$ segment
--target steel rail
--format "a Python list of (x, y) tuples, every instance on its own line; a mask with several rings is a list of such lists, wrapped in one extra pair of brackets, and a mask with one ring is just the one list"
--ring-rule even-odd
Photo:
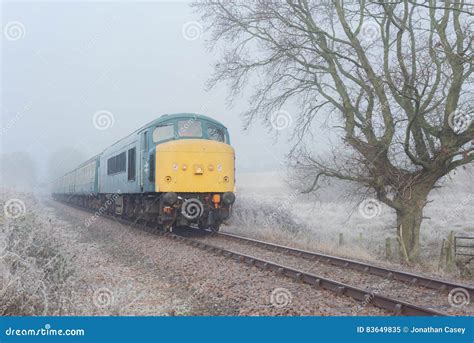
[(468, 285), (456, 283), (412, 273), (402, 271), (394, 269), (382, 267), (367, 263), (320, 253), (302, 250), (286, 246), (254, 239), (232, 234), (219, 232), (218, 236), (228, 237), (233, 239), (251, 243), (264, 247), (270, 250), (276, 250), (296, 256), (301, 257), (315, 261), (322, 261), (339, 267), (350, 268), (355, 270), (389, 279), (393, 279), (411, 284), (441, 291), (449, 291), (455, 288), (462, 288), (469, 292), (471, 296), (474, 296), (474, 288)]
[[(172, 233), (166, 233), (148, 225), (104, 213), (100, 217), (106, 218), (128, 226), (135, 227), (174, 240), (181, 241), (189, 245), (214, 253), (216, 253), (264, 270), (272, 271), (280, 275), (288, 277), (300, 282), (306, 283), (311, 285), (318, 289), (323, 289), (334, 292), (339, 296), (347, 296), (362, 302), (365, 306), (371, 304), (382, 309), (390, 311), (395, 315), (418, 316), (447, 316), (448, 314), (431, 309), (412, 304), (393, 298), (369, 292), (366, 290), (323, 277), (302, 271), (255, 257), (216, 246)], [(61, 202), (69, 206), (92, 213), (96, 213), (96, 210), (72, 204)]]
[(448, 314), (431, 309), (415, 305), (396, 299), (370, 292), (366, 290), (313, 274), (245, 254), (227, 249), (197, 240), (170, 233), (166, 233), (160, 232), (160, 235), (166, 236), (176, 240), (182, 241), (192, 246), (215, 253), (226, 256), (238, 261), (264, 270), (268, 270), (293, 279), (297, 281), (309, 284), (318, 288), (328, 290), (333, 292), (340, 296), (345, 295), (361, 302), (366, 305), (371, 304), (380, 308), (390, 311), (395, 315), (426, 316), (446, 316)]

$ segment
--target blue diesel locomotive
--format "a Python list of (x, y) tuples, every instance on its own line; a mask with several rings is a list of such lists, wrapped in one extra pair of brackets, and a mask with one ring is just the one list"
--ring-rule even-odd
[(129, 219), (140, 219), (155, 223), (159, 228), (168, 231), (177, 226), (192, 226), (213, 231), (218, 230), (221, 223), (230, 216), (231, 208), (235, 200), (235, 154), (230, 142), (228, 130), (223, 124), (207, 116), (188, 113), (164, 115), (140, 128), (64, 175), (54, 182), (52, 194), (55, 199), (88, 208)]

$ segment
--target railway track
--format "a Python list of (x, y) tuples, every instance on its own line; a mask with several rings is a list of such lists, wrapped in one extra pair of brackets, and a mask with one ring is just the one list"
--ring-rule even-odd
[(370, 304), (389, 311), (396, 315), (425, 316), (446, 316), (446, 313), (423, 307), (375, 293), (371, 293), (366, 290), (343, 283), (324, 277), (286, 266), (239, 252), (234, 251), (211, 244), (174, 234), (169, 234), (159, 233), (173, 239), (182, 241), (197, 248), (229, 257), (239, 262), (265, 270), (271, 271), (290, 278), (294, 279), (295, 281), (307, 283), (317, 288), (328, 290), (333, 292), (340, 296), (347, 296), (359, 301), (366, 306)]
[[(303, 272), (327, 278), (340, 284), (352, 285), (364, 291), (368, 300), (381, 294), (394, 300), (403, 299), (405, 303), (409, 303), (423, 309), (430, 309), (434, 311), (446, 315), (474, 315), (474, 308), (469, 303), (469, 296), (465, 293), (472, 294), (473, 286), (441, 280), (420, 275), (381, 267), (333, 256), (306, 251), (293, 248), (224, 233), (213, 237), (200, 237), (199, 240), (227, 249), (244, 254), (250, 254), (255, 258), (266, 260)], [(454, 298), (459, 298), (467, 296), (457, 303)], [(338, 290), (334, 286), (329, 290)], [(454, 291), (448, 296), (448, 290)], [(367, 305), (367, 299), (362, 302)], [(351, 268), (350, 261), (355, 267)], [(382, 305), (386, 309), (390, 309)]]
[(393, 269), (382, 267), (367, 263), (330, 255), (303, 250), (241, 236), (227, 233), (218, 233), (219, 236), (236, 240), (259, 246), (272, 251), (277, 251), (314, 261), (327, 263), (338, 267), (349, 268), (358, 271), (382, 277), (388, 279), (396, 280), (410, 284), (440, 291), (450, 291), (456, 288), (464, 288), (474, 299), (474, 288), (467, 285), (429, 277)]
[[(228, 257), (242, 263), (288, 277), (298, 282), (307, 283), (318, 289), (324, 289), (333, 292), (339, 296), (347, 296), (361, 302), (361, 306), (373, 305), (388, 311), (395, 315), (418, 316), (447, 316), (447, 313), (417, 305), (395, 298), (373, 292), (325, 277), (274, 262), (205, 242), (201, 240), (170, 233), (160, 231), (146, 223), (128, 220), (111, 215), (102, 214), (101, 216), (117, 222), (161, 235), (170, 239), (176, 240), (208, 252)], [(227, 237), (263, 246), (270, 249), (276, 249), (316, 260), (321, 257), (339, 263), (344, 259), (344, 267), (360, 265), (364, 265), (364, 271), (381, 273), (384, 268), (368, 265), (358, 262), (327, 255), (319, 254), (238, 236), (229, 234), (219, 233), (219, 237)], [(397, 271), (398, 275), (392, 272), (392, 276), (399, 275), (413, 275), (411, 282), (415, 277), (426, 285), (429, 278)], [(76, 206), (66, 203), (66, 205), (94, 213), (95, 210)], [(444, 281), (445, 287), (440, 286), (439, 290), (444, 290), (455, 285)], [(444, 283), (440, 280), (435, 281), (439, 283)], [(471, 293), (472, 288), (468, 288)]]

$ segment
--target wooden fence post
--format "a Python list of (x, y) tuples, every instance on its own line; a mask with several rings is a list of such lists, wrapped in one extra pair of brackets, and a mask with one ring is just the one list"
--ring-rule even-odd
[(387, 260), (391, 260), (392, 259), (392, 255), (391, 240), (390, 238), (386, 238), (386, 245), (385, 243), (386, 251), (386, 258)]
[(441, 246), (440, 256), (438, 266), (438, 271), (444, 268), (446, 260), (446, 247), (445, 249), (446, 243), (446, 239), (443, 239)]
[(342, 246), (344, 244), (343, 233), (339, 233), (339, 245)]
[(447, 248), (446, 257), (446, 267), (449, 269), (447, 270), (452, 270), (454, 267), (454, 258), (453, 254), (454, 248), (454, 231), (449, 232)]

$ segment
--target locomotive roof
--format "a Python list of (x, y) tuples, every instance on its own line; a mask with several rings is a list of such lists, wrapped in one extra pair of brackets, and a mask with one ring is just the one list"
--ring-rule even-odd
[(171, 120), (182, 118), (193, 118), (206, 120), (212, 122), (221, 126), (225, 127), (222, 123), (212, 118), (205, 115), (194, 113), (176, 113), (174, 114), (164, 114), (159, 117), (159, 118), (152, 121), (143, 126), (139, 129), (136, 131), (140, 131), (150, 126), (151, 126), (165, 122)]
[(194, 113), (177, 113), (173, 114), (163, 114), (158, 118), (153, 120), (142, 126), (128, 135), (120, 139), (108, 147), (104, 151), (109, 148), (114, 146), (124, 140), (133, 135), (137, 134), (146, 129), (152, 126), (156, 125), (177, 119), (190, 119), (192, 118), (197, 119), (201, 119), (209, 121), (223, 127), (227, 130), (227, 128), (220, 122), (212, 118), (205, 115)]
[(108, 149), (113, 147), (119, 143), (126, 139), (132, 135), (136, 134), (147, 128), (151, 126), (157, 125), (168, 121), (182, 118), (183, 119), (193, 118), (206, 120), (210, 122), (214, 123), (227, 129), (222, 123), (212, 118), (205, 115), (194, 113), (176, 113), (172, 114), (164, 114), (139, 128), (128, 135), (120, 139), (101, 151), (99, 154), (97, 154), (70, 171), (64, 174), (63, 176), (67, 175), (71, 173), (94, 160), (98, 158)]

